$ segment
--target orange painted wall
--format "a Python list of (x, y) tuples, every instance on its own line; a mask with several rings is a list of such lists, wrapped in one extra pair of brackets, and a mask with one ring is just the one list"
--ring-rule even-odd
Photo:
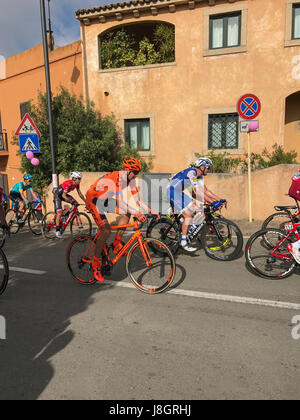
[[(122, 22), (110, 16), (104, 24), (91, 18), (87, 26), (82, 26), (82, 38), (86, 44), (86, 73), (89, 97), (104, 114), (114, 113), (121, 122), (124, 115), (134, 115), (134, 119), (145, 113), (151, 113), (154, 118), (154, 132), (153, 171), (164, 172), (172, 172), (186, 167), (192, 160), (195, 152), (206, 153), (207, 141), (207, 128), (205, 135), (204, 110), (229, 109), (235, 111), (238, 100), (245, 93), (254, 93), (261, 99), (262, 107), (259, 117), (260, 131), (252, 136), (252, 151), (259, 153), (266, 147), (270, 150), (275, 142), (285, 147), (285, 98), (294, 92), (300, 91), (300, 46), (285, 46), (287, 0), (241, 0), (236, 2), (225, 1), (214, 3), (210, 6), (208, 2), (197, 4), (194, 9), (176, 7), (176, 12), (170, 14), (167, 8), (158, 12), (158, 16), (152, 16), (150, 12), (142, 12), (138, 18), (124, 14)], [(176, 61), (175, 65), (99, 71), (98, 36), (112, 27), (133, 23), (149, 21), (164, 21), (175, 25), (176, 53)], [(204, 29), (205, 13), (209, 11), (217, 13), (234, 7), (247, 7), (246, 21), (247, 29), (246, 51), (224, 55), (204, 56)], [(298, 131), (292, 142), (286, 141), (286, 145), (297, 150), (300, 158), (300, 136)], [(240, 134), (241, 155), (247, 152), (247, 138), (245, 134)], [(109, 96), (104, 95), (105, 90), (109, 92)]]
[[(2, 128), (7, 130), (8, 138), (8, 154), (4, 152), (0, 152), (0, 167), (1, 173), (8, 175), (8, 183), (10, 188), (17, 182), (21, 180), (22, 174), (20, 170), (20, 157), (17, 155), (18, 147), (11, 144), (12, 137), (17, 129), (21, 121), (20, 112), (20, 103), (30, 100), (36, 101), (39, 90), (44, 93), (46, 89), (43, 48), (42, 43), (32, 48), (12, 57), (6, 59), (6, 78), (0, 81), (0, 108), (2, 124)], [(51, 88), (54, 96), (61, 85), (65, 87), (72, 92), (78, 95), (82, 94), (82, 63), (81, 42), (77, 41), (64, 47), (58, 48), (49, 53)]]

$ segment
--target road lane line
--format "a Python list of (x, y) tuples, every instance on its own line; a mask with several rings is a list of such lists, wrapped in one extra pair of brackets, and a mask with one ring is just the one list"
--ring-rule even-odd
[[(9, 266), (9, 270), (12, 271), (27, 273), (29, 274), (42, 275), (48, 273), (45, 271), (38, 270), (23, 268)], [(3, 266), (2, 267), (3, 269)]]
[[(166, 293), (170, 294), (201, 298), (204, 299), (221, 301), (235, 303), (255, 305), (260, 306), (282, 308), (280, 309), (300, 310), (300, 304), (291, 302), (278, 301), (247, 297), (227, 295), (211, 293), (203, 292), (181, 289), (175, 289), (173, 290), (168, 290)], [(109, 284), (114, 285), (118, 287), (131, 288), (136, 288), (133, 284), (127, 282), (123, 282), (105, 281), (105, 284)]]

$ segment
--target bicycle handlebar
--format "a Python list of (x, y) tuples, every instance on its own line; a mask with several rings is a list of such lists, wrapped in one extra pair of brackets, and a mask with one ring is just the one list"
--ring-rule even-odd
[[(158, 217), (157, 215), (153, 214), (147, 214), (145, 215), (147, 219), (145, 222), (140, 222), (139, 222), (139, 226), (133, 230), (138, 230), (142, 229), (142, 228), (144, 224), (148, 219), (153, 219)], [(134, 216), (134, 220), (137, 221), (140, 221), (137, 219), (138, 218)]]

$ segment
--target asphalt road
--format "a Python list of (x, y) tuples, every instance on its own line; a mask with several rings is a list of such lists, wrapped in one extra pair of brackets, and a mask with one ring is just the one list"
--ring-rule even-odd
[[(8, 239), (4, 247), (11, 269), (9, 286), (0, 299), (0, 315), (6, 320), (6, 339), (0, 339), (0, 399), (109, 399), (160, 399), (174, 400), (227, 399), (300, 399), (300, 340), (292, 339), (292, 318), (300, 313), (300, 278), (298, 273), (284, 280), (276, 281), (264, 280), (249, 273), (245, 267), (244, 257), (232, 262), (217, 262), (206, 257), (203, 251), (196, 252), (196, 256), (178, 255), (176, 279), (170, 293), (152, 296), (146, 295), (131, 286), (125, 274), (124, 262), (120, 262), (109, 283), (84, 287), (72, 279), (66, 268), (65, 255), (69, 238), (52, 242), (24, 231)], [(32, 273), (23, 269), (38, 270)], [(277, 301), (284, 303), (275, 307)]]

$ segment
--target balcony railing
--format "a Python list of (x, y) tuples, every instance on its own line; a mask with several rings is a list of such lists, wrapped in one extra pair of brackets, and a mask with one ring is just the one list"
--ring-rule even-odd
[(7, 152), (8, 150), (7, 133), (5, 132), (0, 132), (0, 152)]

